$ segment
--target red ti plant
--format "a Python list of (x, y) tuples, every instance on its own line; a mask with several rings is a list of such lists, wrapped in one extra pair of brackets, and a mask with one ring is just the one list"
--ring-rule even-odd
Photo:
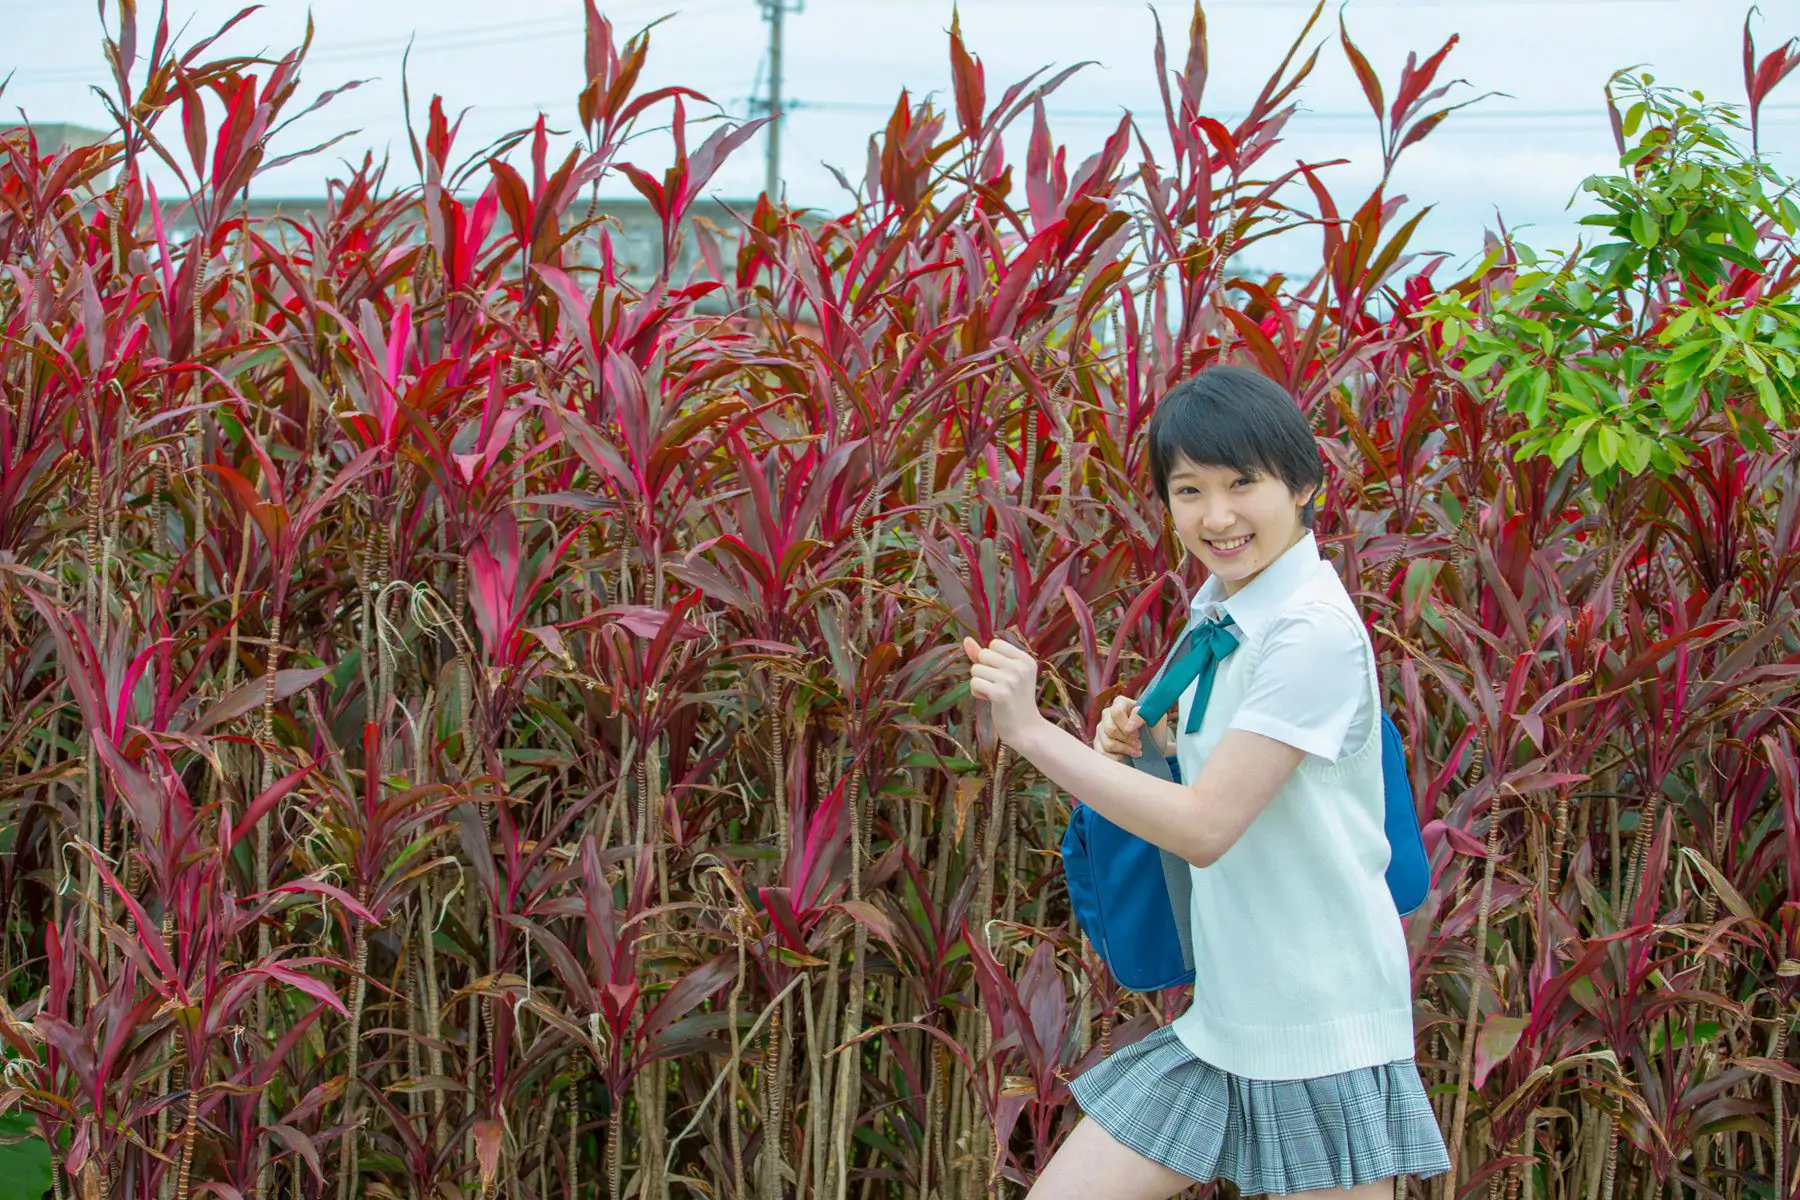
[[(729, 983), (737, 961), (730, 951), (695, 962), (654, 999), (646, 991), (638, 928), (651, 913), (651, 890), (655, 881), (649, 842), (639, 847), (636, 872), (624, 906), (619, 906), (605, 860), (622, 858), (622, 851), (603, 853), (592, 837), (582, 841), (579, 863), (573, 869), (582, 884), (578, 897), (544, 897), (526, 914), (507, 918), (547, 954), (551, 972), (572, 1011), (565, 1017), (553, 1016), (553, 1021), (571, 1041), (573, 1053), (590, 1060), (608, 1096), (606, 1170), (612, 1194), (618, 1194), (623, 1167), (625, 1103), (634, 1079), (650, 1063), (691, 1053), (707, 1044), (706, 1025), (689, 1019), (694, 1009)], [(566, 920), (573, 923), (573, 942), (555, 935), (551, 923)]]
[(507, 721), (519, 704), (529, 684), (555, 658), (567, 657), (559, 634), (553, 626), (525, 624), (534, 605), (546, 595), (567, 552), (582, 529), (581, 525), (551, 542), (530, 561), (521, 561), (521, 541), (518, 525), (510, 511), (502, 510), (468, 557), (471, 586), (470, 602), (481, 639), (483, 662), (474, 693), (483, 713), (482, 734), (486, 770), (497, 777), (501, 775), (495, 753)]

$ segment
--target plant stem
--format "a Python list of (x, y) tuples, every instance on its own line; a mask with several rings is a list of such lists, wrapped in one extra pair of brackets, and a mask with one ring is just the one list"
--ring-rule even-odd
[[(357, 1169), (358, 1134), (360, 1122), (360, 1044), (362, 1016), (366, 995), (366, 974), (368, 951), (366, 923), (356, 918), (356, 929), (354, 940), (354, 973), (351, 981), (352, 999), (346, 1052), (347, 1062), (344, 1108), (345, 1132), (340, 1147), (337, 1188), (337, 1200), (346, 1200), (352, 1193), (352, 1182)], [(375, 769), (371, 763), (366, 769)]]
[(1497, 808), (1490, 810), (1483, 874), (1475, 935), (1474, 964), (1464, 1019), (1456, 1099), (1450, 1140), (1451, 1170), (1444, 1176), (1443, 1193), (1445, 1200), (1453, 1200), (1456, 1190), (1468, 1102), (1468, 1093), (1476, 1036), (1476, 1026), (1480, 996), (1486, 973), (1486, 941), (1500, 829), (1500, 815)]

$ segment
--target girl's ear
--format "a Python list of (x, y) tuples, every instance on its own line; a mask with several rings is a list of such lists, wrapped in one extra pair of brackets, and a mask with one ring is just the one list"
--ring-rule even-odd
[(1306, 519), (1309, 511), (1316, 511), (1313, 506), (1322, 490), (1322, 485), (1311, 490), (1297, 505), (1297, 511), (1304, 527), (1311, 528), (1310, 522)]

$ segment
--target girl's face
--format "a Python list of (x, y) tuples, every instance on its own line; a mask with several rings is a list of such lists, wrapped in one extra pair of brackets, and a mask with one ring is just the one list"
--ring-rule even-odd
[(1235, 594), (1307, 533), (1301, 514), (1312, 496), (1295, 493), (1277, 475), (1246, 473), (1227, 466), (1199, 465), (1184, 457), (1177, 460), (1168, 476), (1169, 503), (1174, 526), (1181, 543), (1220, 579), (1227, 595)]

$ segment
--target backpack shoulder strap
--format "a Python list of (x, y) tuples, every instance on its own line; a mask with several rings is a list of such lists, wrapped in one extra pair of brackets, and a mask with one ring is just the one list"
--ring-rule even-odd
[[(1153, 743), (1153, 739), (1146, 738), (1146, 748), (1143, 754), (1127, 758), (1127, 762), (1138, 770), (1165, 780), (1174, 780), (1167, 761)], [(1166, 656), (1149, 682), (1139, 694), (1139, 699), (1154, 688), (1187, 643), (1194, 629), (1195, 623), (1191, 615), (1172, 649)]]

